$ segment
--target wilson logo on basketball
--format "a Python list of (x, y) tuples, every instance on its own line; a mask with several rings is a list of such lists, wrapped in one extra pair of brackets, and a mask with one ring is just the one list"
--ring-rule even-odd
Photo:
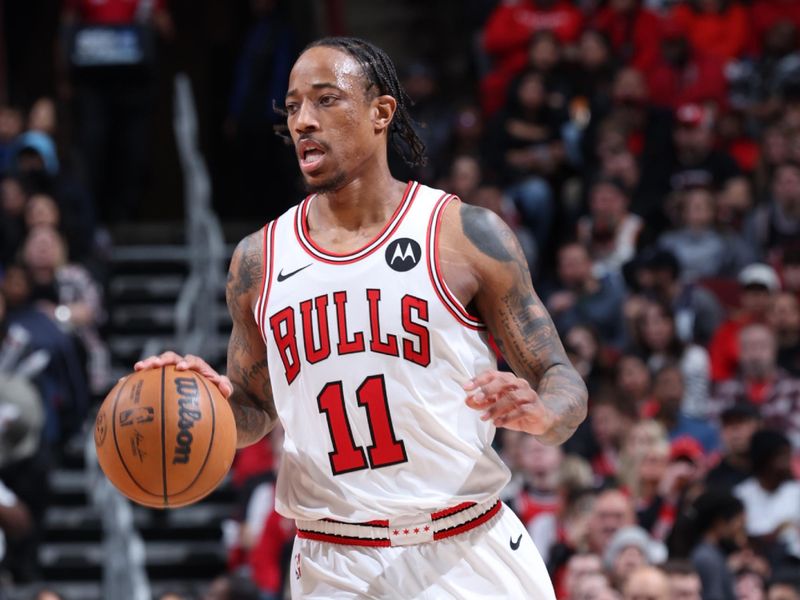
[(188, 464), (193, 438), (191, 430), (195, 423), (203, 417), (199, 409), (198, 398), (198, 382), (193, 378), (179, 377), (174, 380), (178, 397), (178, 415), (179, 419), (176, 440), (175, 454), (172, 464)]

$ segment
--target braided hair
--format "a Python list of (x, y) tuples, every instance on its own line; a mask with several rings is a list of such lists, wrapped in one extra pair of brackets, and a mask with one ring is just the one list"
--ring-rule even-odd
[(394, 148), (407, 164), (412, 167), (427, 165), (427, 157), (425, 153), (425, 145), (414, 129), (414, 121), (409, 112), (412, 101), (400, 83), (396, 68), (392, 61), (384, 51), (368, 41), (353, 37), (328, 37), (312, 42), (303, 51), (316, 47), (326, 47), (338, 49), (354, 58), (361, 66), (368, 83), (367, 90), (376, 88), (378, 95), (391, 95), (396, 101), (397, 107), (389, 129), (390, 139)]

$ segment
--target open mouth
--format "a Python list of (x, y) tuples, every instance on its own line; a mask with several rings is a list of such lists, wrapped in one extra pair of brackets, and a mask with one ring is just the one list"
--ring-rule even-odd
[(323, 151), (314, 149), (304, 152), (300, 162), (305, 166), (311, 166), (315, 165), (320, 162), (325, 153)]
[(311, 171), (318, 167), (322, 161), (326, 153), (323, 147), (319, 144), (311, 140), (303, 140), (298, 145), (298, 153), (301, 169), (304, 171)]

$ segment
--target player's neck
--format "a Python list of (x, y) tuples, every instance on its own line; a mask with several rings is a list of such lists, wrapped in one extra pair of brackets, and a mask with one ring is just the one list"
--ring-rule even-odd
[(339, 227), (349, 230), (357, 230), (387, 222), (402, 199), (406, 183), (394, 179), (387, 168), (370, 172), (356, 177), (337, 190), (319, 194), (315, 201), (310, 218), (313, 228), (330, 226)]

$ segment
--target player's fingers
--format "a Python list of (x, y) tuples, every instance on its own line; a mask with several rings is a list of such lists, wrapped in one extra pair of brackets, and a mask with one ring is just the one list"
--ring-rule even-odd
[(218, 386), (225, 397), (228, 398), (232, 395), (233, 391), (233, 384), (227, 376), (221, 375), (220, 374), (219, 379)]
[(230, 380), (227, 376), (219, 375), (217, 381), (215, 382), (220, 391), (227, 400), (232, 395), (233, 391), (233, 386)]
[(513, 381), (505, 381), (495, 380), (482, 386), (472, 394), (470, 396), (471, 403), (473, 408), (484, 409), (502, 402), (507, 397), (515, 393), (517, 386)]
[(465, 402), (470, 408), (477, 410), (484, 410), (494, 402), (494, 398), (488, 398), (481, 393), (475, 393), (477, 394), (470, 395), (466, 397)]
[(216, 371), (203, 359), (195, 355), (187, 354), (176, 364), (176, 369), (181, 370), (193, 370), (201, 373), (207, 376), (217, 375)]
[(168, 351), (156, 356), (151, 356), (135, 363), (134, 370), (139, 371), (164, 366), (170, 364), (176, 364), (181, 360), (181, 356), (172, 351)]
[(483, 385), (488, 383), (501, 374), (499, 371), (493, 370), (489, 370), (478, 375), (470, 380), (461, 387), (467, 391), (471, 391), (476, 389)]
[(487, 398), (493, 398), (497, 399), (502, 395), (513, 392), (516, 387), (516, 377), (510, 374), (500, 374), (488, 382), (480, 385), (476, 393), (481, 393)]
[(229, 378), (220, 374), (205, 361), (201, 358), (193, 355), (186, 355), (181, 362), (176, 365), (176, 369), (181, 370), (190, 370), (195, 371), (201, 374), (217, 386), (222, 394), (227, 398), (233, 393), (233, 386)]
[(232, 383), (228, 377), (219, 374), (210, 367), (206, 370), (190, 369), (196, 371), (201, 374), (212, 383), (216, 386), (225, 398), (229, 398), (233, 392), (233, 387)]
[(515, 399), (507, 395), (501, 397), (494, 403), (489, 406), (481, 417), (483, 421), (491, 420), (495, 421), (516, 409), (518, 405)]
[(500, 415), (493, 419), (494, 426), (503, 427), (518, 420), (522, 419), (530, 414), (521, 406), (513, 406), (512, 409)]
[(503, 405), (509, 401), (513, 403), (516, 386), (513, 381), (495, 379), (489, 383), (480, 387), (473, 393), (468, 396), (466, 400), (467, 405), (477, 410), (485, 410), (491, 407), (496, 411), (498, 405)]
[(488, 383), (480, 386), (469, 395), (470, 401), (468, 404), (474, 408), (481, 409), (494, 404), (501, 400), (506, 395), (513, 394), (517, 387), (516, 378), (512, 376), (508, 377), (499, 377), (494, 379)]

